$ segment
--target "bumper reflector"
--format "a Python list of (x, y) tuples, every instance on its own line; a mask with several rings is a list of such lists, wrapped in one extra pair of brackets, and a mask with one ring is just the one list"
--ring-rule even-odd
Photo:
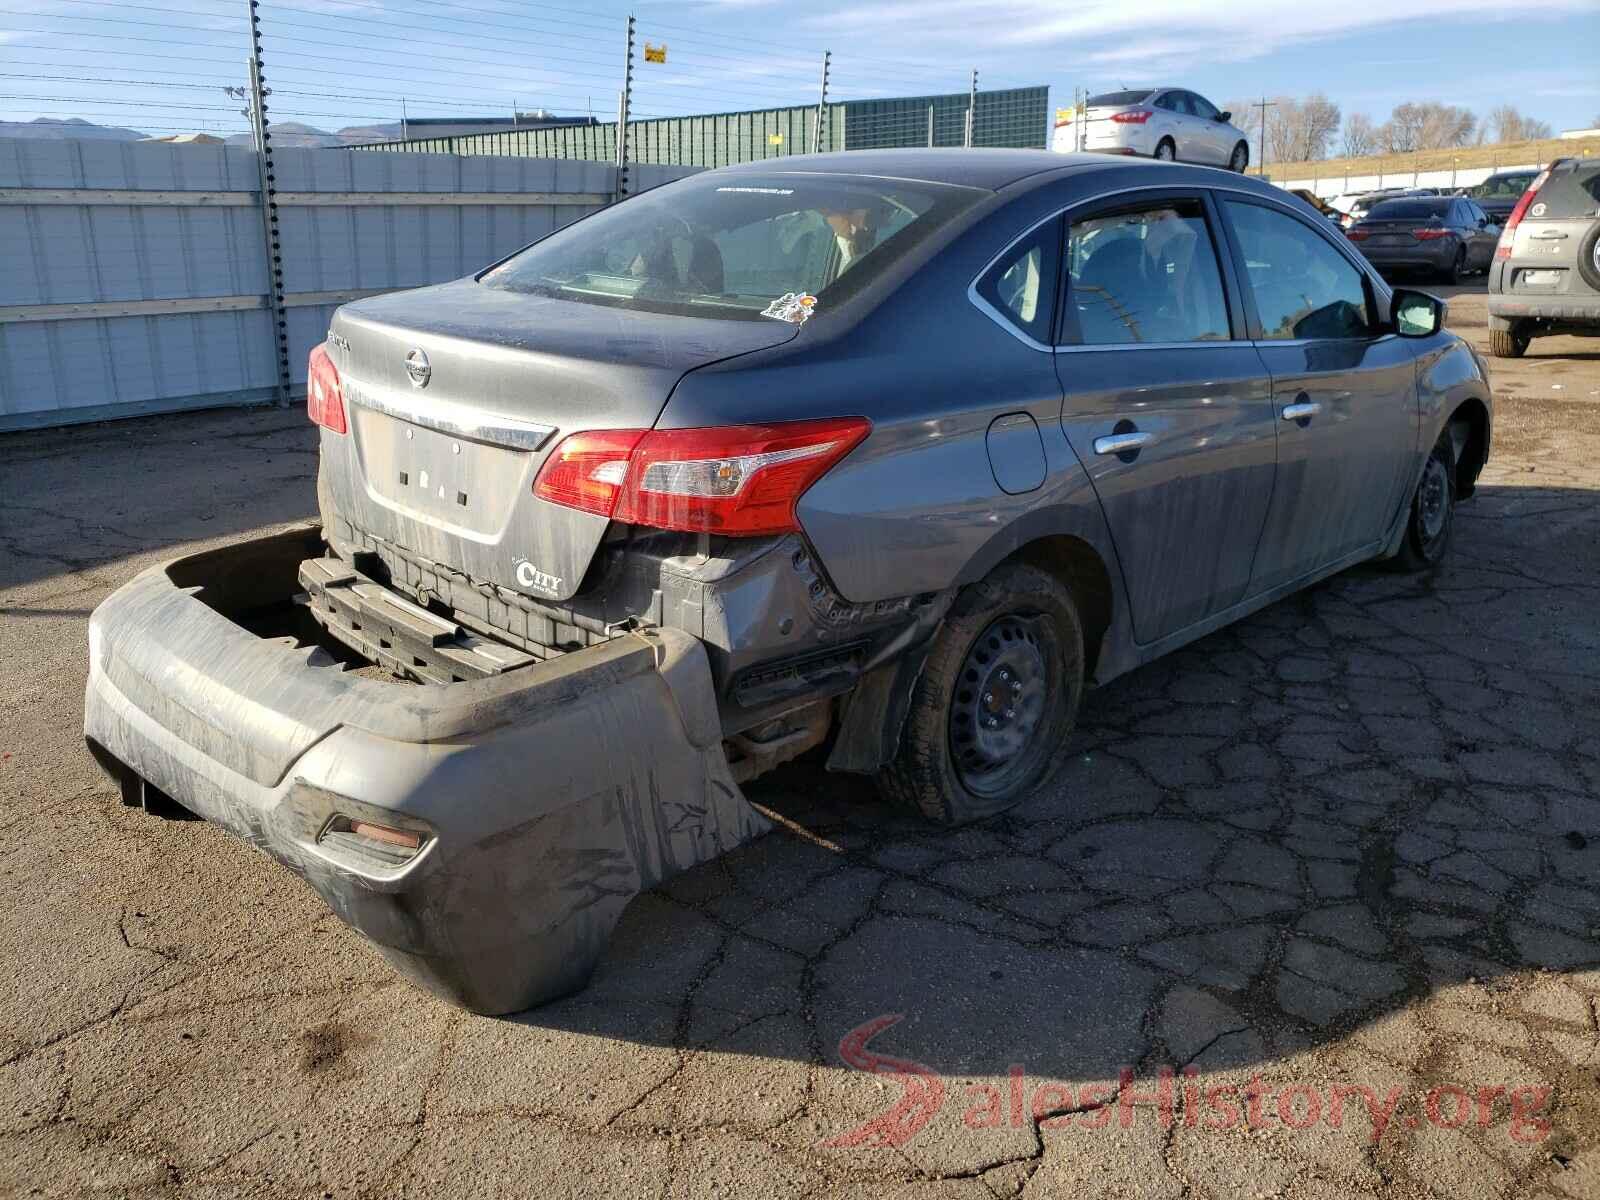
[(356, 836), (399, 848), (415, 850), (420, 848), (422, 839), (419, 832), (399, 829), (360, 820), (352, 820), (349, 827), (350, 832)]

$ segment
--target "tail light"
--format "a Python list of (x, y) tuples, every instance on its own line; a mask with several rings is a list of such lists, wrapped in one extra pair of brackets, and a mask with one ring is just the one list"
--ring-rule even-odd
[(1111, 115), (1110, 120), (1117, 123), (1130, 124), (1145, 124), (1153, 114), (1153, 110), (1147, 109), (1135, 109), (1118, 112)]
[(1443, 228), (1418, 228), (1413, 231), (1413, 237), (1419, 241), (1429, 241), (1443, 239), (1451, 236), (1451, 230)]
[(311, 350), (308, 365), (307, 390), (307, 409), (310, 419), (317, 424), (341, 435), (348, 432), (340, 378), (336, 367), (323, 346), (319, 344)]
[(799, 530), (795, 507), (802, 494), (867, 436), (871, 423), (861, 417), (826, 420), (677, 430), (583, 432), (571, 435), (552, 452), (535, 481), (534, 494), (551, 502), (654, 528), (748, 536)]
[(1363, 241), (1369, 238), (1371, 235), (1370, 231), (1356, 228), (1351, 228), (1346, 230), (1346, 234), (1349, 239), (1353, 241)]
[(1548, 169), (1538, 175), (1519, 199), (1503, 227), (1495, 252), (1495, 259), (1500, 260), (1511, 259), (1515, 228), (1521, 221), (1537, 193), (1548, 179), (1549, 173)]

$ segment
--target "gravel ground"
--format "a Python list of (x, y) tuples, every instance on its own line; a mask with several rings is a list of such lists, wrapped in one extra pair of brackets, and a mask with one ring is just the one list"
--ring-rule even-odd
[[(634, 901), (591, 989), (513, 1020), (469, 1017), (403, 985), (288, 872), (202, 822), (162, 822), (123, 808), (80, 744), (86, 618), (95, 602), (146, 564), (312, 513), (314, 438), (298, 413), (236, 412), (145, 420), (0, 439), (0, 944), (12, 983), (0, 993), (0, 1191), (21, 1194), (799, 1196), (1600, 1196), (1600, 343), (1551, 338), (1519, 362), (1494, 362), (1499, 415), (1494, 455), (1443, 568), (1420, 578), (1359, 567), (1090, 695), (1072, 763), (1055, 787), (1015, 814), (949, 835), (886, 811), (859, 782), (797, 762), (749, 789), (789, 821), (779, 832)], [(1454, 299), (1452, 324), (1484, 342), (1482, 286)]]

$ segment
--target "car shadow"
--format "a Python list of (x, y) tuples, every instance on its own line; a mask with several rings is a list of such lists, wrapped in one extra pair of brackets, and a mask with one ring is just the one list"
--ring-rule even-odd
[(1406, 576), (1373, 564), (1345, 572), (1088, 694), (1059, 778), (1014, 812), (961, 829), (945, 830), (883, 804), (868, 779), (827, 773), (817, 753), (747, 785), (749, 799), (780, 818), (776, 832), (634, 900), (588, 990), (510, 1020), (621, 1039), (837, 1063), (842, 1039), (890, 1016), (871, 1047), (945, 1076), (1001, 1076), (1017, 1062), (1033, 1077), (1092, 1081), (1192, 1063), (1208, 1071), (1261, 1066), (1346, 1036), (1444, 988), (1494, 988), (1515, 971), (1584, 969), (1600, 962), (1591, 934), (1600, 875), (1600, 759), (1581, 715), (1600, 704), (1600, 505), (1593, 489), (1486, 487), (1458, 513), (1457, 544), (1439, 570)]

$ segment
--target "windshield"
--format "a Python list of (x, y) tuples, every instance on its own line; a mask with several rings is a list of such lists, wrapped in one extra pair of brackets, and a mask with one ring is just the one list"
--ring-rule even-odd
[(1442, 218), (1446, 216), (1452, 201), (1447, 199), (1400, 199), (1379, 201), (1368, 211), (1368, 219), (1378, 220), (1389, 219), (1417, 219)]
[(1466, 194), (1475, 199), (1498, 198), (1517, 200), (1537, 176), (1535, 172), (1498, 175), (1492, 176), (1484, 182), (1466, 190)]
[(752, 320), (781, 319), (797, 323), (858, 291), (939, 226), (987, 194), (973, 188), (852, 176), (812, 174), (762, 176), (717, 174), (639, 195), (550, 235), (481, 277), (488, 286), (588, 303), (654, 312)]

